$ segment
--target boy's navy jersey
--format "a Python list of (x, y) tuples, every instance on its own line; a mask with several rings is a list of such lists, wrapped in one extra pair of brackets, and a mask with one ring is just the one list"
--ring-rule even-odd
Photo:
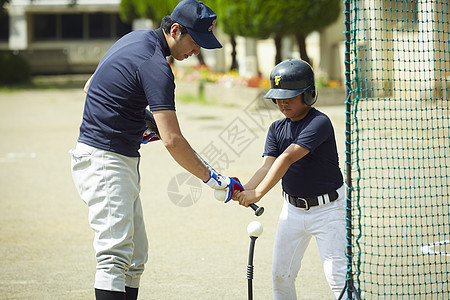
[(78, 141), (94, 147), (132, 157), (140, 156), (138, 151), (142, 140), (142, 135), (145, 128), (145, 108), (149, 105), (151, 111), (164, 110), (175, 110), (174, 95), (175, 86), (173, 72), (165, 57), (171, 54), (161, 29), (148, 31), (134, 31), (124, 36), (113, 45), (101, 60), (92, 78), (86, 98), (82, 123), (80, 129), (80, 135)]
[(291, 165), (282, 180), (282, 184), (283, 190), (291, 196), (307, 198), (318, 196), (338, 189), (343, 183), (343, 178), (339, 166), (339, 162), (333, 126), (329, 118), (324, 114), (313, 107), (302, 120), (293, 122), (288, 118), (281, 119), (271, 124), (267, 136), (263, 156), (270, 156), (277, 157), (285, 151), (287, 147), (294, 143), (305, 148), (311, 152)]

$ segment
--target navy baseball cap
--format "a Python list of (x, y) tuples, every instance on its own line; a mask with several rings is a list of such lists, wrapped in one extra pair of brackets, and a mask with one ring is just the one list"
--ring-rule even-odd
[(200, 1), (192, 0), (182, 0), (175, 8), (170, 16), (174, 21), (185, 27), (192, 38), (201, 48), (210, 49), (221, 48), (222, 46), (213, 33), (213, 29), (215, 28), (217, 16), (212, 10)]

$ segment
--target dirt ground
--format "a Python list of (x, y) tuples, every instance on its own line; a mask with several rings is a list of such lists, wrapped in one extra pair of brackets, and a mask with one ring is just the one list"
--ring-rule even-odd
[[(0, 258), (2, 270), (0, 274), (0, 299), (94, 299), (93, 290), (95, 262), (92, 244), (93, 234), (87, 222), (87, 208), (79, 198), (71, 179), (69, 150), (75, 146), (82, 114), (84, 95), (81, 89), (49, 90), (29, 90), (0, 93)], [(142, 278), (139, 299), (247, 299), (247, 287), (246, 270), (250, 240), (246, 228), (251, 221), (259, 221), (264, 227), (264, 233), (256, 240), (253, 285), (254, 299), (272, 299), (271, 274), (272, 246), (278, 217), (282, 203), (278, 185), (259, 203), (266, 208), (262, 217), (255, 217), (251, 210), (241, 207), (235, 202), (224, 204), (214, 199), (212, 190), (202, 184), (200, 191), (191, 185), (174, 181), (185, 173), (169, 155), (159, 141), (143, 146), (141, 153), (142, 198), (150, 250), (147, 268)], [(237, 176), (245, 182), (260, 164), (265, 135), (264, 127), (268, 118), (276, 118), (274, 111), (267, 111), (259, 124), (253, 110), (246, 106), (254, 99), (250, 99), (241, 106), (220, 106), (177, 103), (177, 108), (183, 132), (195, 150), (209, 155), (213, 145), (230, 159), (223, 173), (230, 176)], [(314, 239), (308, 249), (297, 282), (298, 299), (333, 299), (322, 270), (316, 244)], [(329, 115), (334, 123), (343, 167), (345, 111), (343, 106), (317, 107)], [(192, 203), (174, 202), (173, 194), (192, 195)], [(228, 128), (247, 129), (247, 137), (234, 138)], [(234, 151), (226, 147), (234, 144)]]

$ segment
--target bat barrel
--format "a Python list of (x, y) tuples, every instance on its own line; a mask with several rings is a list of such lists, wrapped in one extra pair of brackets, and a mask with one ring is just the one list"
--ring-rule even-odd
[(255, 211), (255, 215), (258, 216), (262, 215), (264, 211), (264, 207), (259, 207), (255, 204), (250, 204), (250, 207)]

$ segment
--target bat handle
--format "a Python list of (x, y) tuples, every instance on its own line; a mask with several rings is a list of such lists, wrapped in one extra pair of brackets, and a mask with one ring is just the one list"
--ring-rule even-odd
[(255, 204), (250, 204), (249, 206), (255, 211), (255, 215), (258, 216), (262, 215), (264, 211), (264, 207), (260, 207)]

